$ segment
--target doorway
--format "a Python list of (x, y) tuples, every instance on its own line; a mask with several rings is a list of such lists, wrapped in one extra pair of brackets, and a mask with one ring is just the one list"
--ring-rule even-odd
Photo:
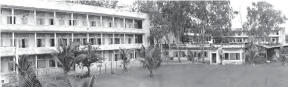
[(216, 53), (212, 53), (212, 63), (216, 63), (216, 57), (217, 59)]

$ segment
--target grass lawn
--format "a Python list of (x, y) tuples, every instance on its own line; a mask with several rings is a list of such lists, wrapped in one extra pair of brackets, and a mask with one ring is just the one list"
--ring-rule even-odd
[(196, 65), (190, 64), (184, 64), (182, 65), (166, 65), (162, 66), (154, 72), (154, 77), (149, 77), (149, 72), (145, 69), (131, 69), (133, 70), (128, 72), (120, 75), (114, 75), (103, 77), (97, 77), (97, 87), (288, 87), (288, 66), (274, 65), (261, 64), (261, 65), (215, 65), (197, 64)]

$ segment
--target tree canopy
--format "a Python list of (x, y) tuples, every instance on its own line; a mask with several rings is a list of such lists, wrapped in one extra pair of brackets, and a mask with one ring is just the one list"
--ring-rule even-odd
[(285, 23), (284, 22), (285, 18), (286, 19), (285, 15), (283, 15), (281, 11), (274, 9), (272, 4), (268, 3), (264, 1), (260, 1), (256, 3), (254, 2), (253, 2), (251, 7), (247, 7), (247, 22), (244, 23), (243, 27), (248, 31), (248, 35), (253, 36), (253, 37), (258, 39), (261, 40), (265, 39), (270, 33), (273, 30), (278, 28), (279, 24)]

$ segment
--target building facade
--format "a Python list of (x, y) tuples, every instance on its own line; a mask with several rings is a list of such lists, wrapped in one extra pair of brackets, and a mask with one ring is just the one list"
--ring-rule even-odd
[[(136, 57), (135, 50), (140, 49), (141, 45), (148, 46), (147, 38), (149, 35), (149, 16), (144, 13), (128, 12), (117, 9), (111, 9), (99, 7), (67, 3), (36, 0), (32, 3), (28, 2), (15, 2), (6, 0), (8, 1), (1, 1), (0, 7), (1, 11), (0, 19), (1, 39), (0, 51), (1, 55), (1, 83), (9, 83), (12, 79), (6, 76), (11, 73), (15, 73), (15, 64), (21, 55), (29, 55), (28, 59), (36, 69), (36, 73), (40, 75), (52, 73), (62, 72), (60, 63), (52, 58), (51, 53), (55, 51), (59, 41), (62, 37), (64, 43), (68, 44), (72, 42), (80, 42), (83, 47), (86, 43), (90, 43), (94, 46), (100, 46), (100, 52), (105, 59), (104, 62), (115, 63), (120, 62), (118, 61), (119, 54), (118, 52), (119, 48), (125, 48), (134, 50), (131, 54), (132, 59)], [(75, 72), (85, 71), (76, 67)], [(92, 67), (97, 67), (95, 63)]]

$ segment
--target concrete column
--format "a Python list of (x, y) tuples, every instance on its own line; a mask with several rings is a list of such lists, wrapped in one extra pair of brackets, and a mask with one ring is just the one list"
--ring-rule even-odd
[(136, 59), (136, 49), (133, 50), (134, 56), (133, 58)]
[(113, 44), (115, 44), (115, 39), (114, 41), (115, 35), (113, 32), (112, 43)]
[(87, 40), (86, 40), (88, 44), (89, 42), (89, 37), (90, 39), (89, 34), (88, 32), (87, 35)]
[(36, 10), (34, 10), (34, 25), (37, 25), (37, 19)]
[(73, 13), (71, 13), (71, 26), (74, 26), (73, 21)]
[(16, 33), (12, 32), (12, 46), (15, 47), (16, 47), (15, 44), (15, 34)]
[(54, 27), (56, 24), (56, 20), (57, 16), (56, 15), (56, 11), (54, 11), (53, 14), (54, 16), (53, 17)]
[(100, 26), (103, 27), (103, 22), (102, 24), (103, 18), (103, 16), (100, 16)]
[(134, 24), (135, 20), (133, 19), (132, 29), (133, 27), (134, 29)]
[(112, 17), (112, 27), (115, 27), (114, 22), (115, 24), (115, 17)]
[(103, 38), (103, 33), (101, 33), (101, 44), (104, 45)]
[(89, 16), (87, 13), (86, 17), (87, 27), (90, 27)]
[(126, 44), (126, 34), (124, 34), (124, 44)]
[(35, 31), (34, 35), (34, 39), (35, 41), (34, 40), (35, 48), (37, 48), (37, 33)]
[(136, 44), (136, 40), (135, 40), (136, 38), (134, 33), (133, 36), (133, 40), (131, 40), (135, 42), (132, 42), (132, 44)]
[(73, 43), (74, 39), (74, 33), (71, 33), (71, 40)]
[(55, 32), (54, 34), (54, 44), (56, 48), (57, 46), (57, 41), (58, 43), (57, 37)]
[(123, 18), (123, 27), (126, 28), (125, 26), (126, 24), (126, 22), (125, 24), (126, 20), (127, 19)]
[(11, 8), (12, 21), (12, 23), (13, 25), (15, 21), (14, 20), (14, 8)]
[(113, 53), (112, 58), (113, 56), (112, 60), (113, 62), (113, 60), (116, 61), (115, 50), (113, 50)]

